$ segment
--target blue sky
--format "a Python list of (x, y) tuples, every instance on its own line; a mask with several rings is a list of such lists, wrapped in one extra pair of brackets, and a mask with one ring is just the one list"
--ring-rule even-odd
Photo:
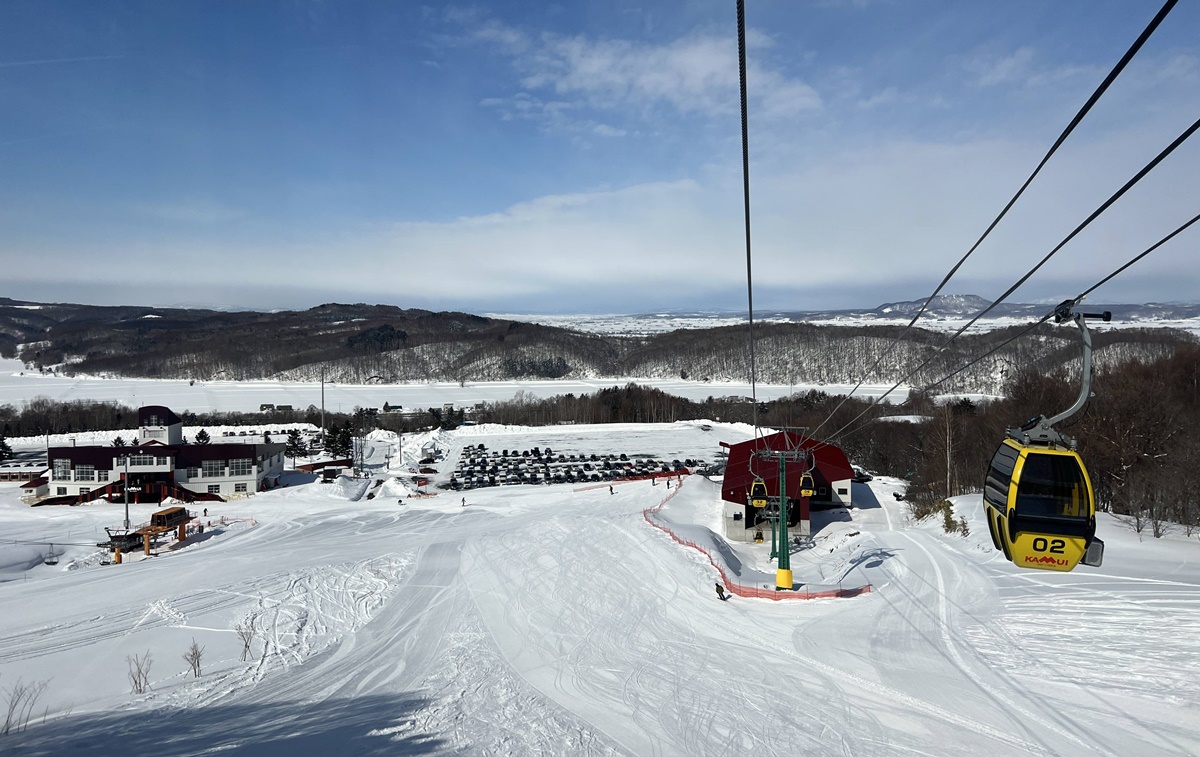
[[(2, 296), (43, 301), (300, 309), (335, 300), (478, 312), (646, 312), (670, 309), (741, 309), (746, 301), (735, 2), (627, 2), (431, 4), (400, 2), (147, 2), (8, 0), (0, 6), (0, 253), (7, 264)], [(858, 307), (925, 296), (979, 235), (1159, 6), (1137, 1), (978, 2), (750, 0), (747, 5), (752, 207), (756, 307), (797, 309)], [(1200, 114), (1200, 9), (1182, 2), (947, 291), (996, 297)], [(1013, 299), (1058, 301), (1083, 290), (1197, 212), (1200, 147), (1189, 142), (1018, 292)], [(1194, 228), (1092, 296), (1094, 303), (1200, 299), (1199, 230)]]

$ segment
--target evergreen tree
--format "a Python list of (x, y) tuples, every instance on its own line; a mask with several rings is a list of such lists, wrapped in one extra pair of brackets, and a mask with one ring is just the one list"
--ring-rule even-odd
[(3, 460), (11, 458), (13, 454), (10, 445), (9, 445), (5, 436), (0, 435), (0, 460)]
[(294, 469), (296, 457), (307, 455), (307, 447), (298, 429), (292, 429), (288, 433), (285, 449), (285, 455), (292, 458), (292, 464)]
[(196, 444), (204, 445), (209, 444), (211, 440), (209, 434), (205, 429), (201, 429), (196, 435), (195, 440)]
[(353, 432), (348, 422), (328, 430), (325, 447), (327, 453), (334, 458), (340, 458), (349, 457), (352, 451)]
[(112, 441), (112, 446), (117, 447), (122, 447), (126, 446), (126, 442), (122, 436), (116, 436)]

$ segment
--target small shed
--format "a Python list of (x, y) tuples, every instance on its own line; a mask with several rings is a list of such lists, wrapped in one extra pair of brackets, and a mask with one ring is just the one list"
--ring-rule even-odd
[(24, 497), (38, 498), (48, 496), (49, 492), (49, 478), (44, 474), (19, 486)]

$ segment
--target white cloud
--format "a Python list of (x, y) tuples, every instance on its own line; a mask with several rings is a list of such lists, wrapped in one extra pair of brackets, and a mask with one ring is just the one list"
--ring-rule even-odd
[[(293, 245), (258, 245), (235, 237), (218, 243), (174, 235), (120, 244), (121, 256), (148, 255), (166, 267), (236, 253), (240, 279), (270, 281), (282, 287), (319, 286), (343, 299), (376, 299), (390, 291), (401, 304), (476, 311), (524, 304), (529, 309), (582, 311), (597, 307), (722, 306), (737, 306), (745, 292), (740, 166), (733, 164), (703, 170), (697, 178), (537, 197), (499, 211), (442, 222), (412, 222), (338, 231)], [(760, 165), (753, 178), (753, 241), (756, 301), (761, 307), (842, 307), (924, 296), (977, 238), (1040, 156), (1045, 145), (993, 140), (951, 145), (897, 141), (867, 149), (831, 153), (806, 166)], [(1148, 139), (1143, 130), (1113, 135), (1104, 141), (1066, 145), (1026, 196), (950, 285), (950, 290), (994, 297), (1014, 281), (1136, 170), (1128, 156)], [(1196, 212), (1188, 203), (1200, 192), (1200, 177), (1188, 170), (1200, 150), (1200, 144), (1165, 166), (1064, 251), (1016, 297), (1018, 301), (1074, 296)], [(1097, 293), (1117, 302), (1136, 283), (1138, 299), (1189, 300), (1200, 290), (1200, 271), (1189, 258), (1197, 237), (1194, 229)], [(217, 290), (227, 283), (227, 270), (217, 265), (189, 273), (189, 288)], [(35, 270), (46, 252), (31, 247), (4, 251), (14, 271)], [(88, 273), (96, 285), (138, 285), (127, 268), (113, 274), (111, 267)], [(72, 251), (85, 260), (110, 260), (116, 252), (97, 239)]]
[(488, 20), (476, 27), (472, 32), (473, 38), (480, 42), (489, 43), (510, 54), (518, 54), (524, 52), (531, 44), (526, 34), (512, 27), (493, 20)]
[(625, 130), (612, 127), (606, 124), (596, 124), (592, 131), (599, 136), (610, 137), (621, 137), (627, 134)]
[(992, 86), (1006, 84), (1022, 83), (1027, 79), (1035, 53), (1031, 48), (1023, 47), (1006, 56), (987, 59), (977, 58), (967, 63), (967, 69), (977, 75), (977, 81), (980, 86)]
[(900, 101), (900, 95), (898, 89), (893, 86), (889, 86), (878, 92), (865, 98), (859, 99), (857, 103), (858, 107), (867, 109), (881, 106), (894, 104)]
[[(474, 27), (470, 35), (478, 42), (489, 44), (511, 59), (526, 95), (536, 100), (536, 93), (550, 93), (573, 106), (620, 113), (633, 120), (649, 120), (661, 108), (684, 115), (726, 116), (737, 111), (739, 82), (736, 48), (727, 37), (696, 33), (662, 44), (548, 34), (535, 37), (491, 19)], [(747, 68), (757, 115), (767, 118), (789, 118), (805, 111), (820, 109), (823, 101), (814, 89), (804, 82), (751, 60)], [(766, 49), (774, 43), (767, 35), (751, 30), (746, 37), (750, 49)]]

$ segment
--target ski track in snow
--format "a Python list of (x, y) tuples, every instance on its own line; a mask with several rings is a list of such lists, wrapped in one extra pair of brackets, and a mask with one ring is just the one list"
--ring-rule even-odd
[[(830, 526), (792, 560), (798, 577), (808, 581), (870, 581), (874, 591), (855, 599), (781, 602), (741, 598), (719, 603), (713, 592), (714, 571), (701, 554), (676, 544), (645, 523), (640, 513), (665, 493), (645, 481), (577, 491), (570, 486), (508, 487), (468, 492), (469, 508), (448, 495), (398, 505), (355, 499), (366, 488), (311, 484), (220, 506), (223, 512), (259, 522), (154, 558), (101, 569), (76, 554), (78, 568), (40, 580), (0, 584), (0, 600), (22, 611), (0, 619), (0, 673), (8, 684), (53, 676), (50, 721), (20, 736), (30, 755), (138, 743), (162, 755), (261, 750), (279, 742), (296, 752), (333, 754), (834, 755), (1185, 755), (1200, 752), (1200, 687), (1191, 671), (1200, 654), (1200, 578), (1186, 559), (1167, 574), (1132, 558), (1140, 543), (1114, 535), (1106, 568), (1065, 575), (1019, 572), (992, 553), (972, 498), (955, 500), (972, 521), (972, 539), (947, 536), (932, 524), (912, 524), (891, 494), (900, 484), (884, 478), (873, 483), (876, 503), (850, 513), (853, 529)], [(437, 434), (450, 469), (465, 443), (587, 452), (605, 448), (701, 457), (716, 438), (691, 425), (657, 427), (518, 429)], [(719, 513), (718, 486), (694, 476), (665, 507), (664, 515)], [(131, 698), (125, 678), (127, 656), (154, 650), (151, 691)], [(190, 679), (179, 656), (193, 638), (206, 649), (204, 676)], [(747, 569), (772, 569), (753, 546), (739, 545)], [(246, 623), (257, 631), (246, 662), (234, 628)], [(13, 510), (12, 528), (46, 529), (25, 510)], [(187, 737), (152, 738), (154, 723), (166, 720)], [(65, 680), (81, 698), (72, 705), (61, 693)], [(94, 507), (63, 515), (86, 520)]]

